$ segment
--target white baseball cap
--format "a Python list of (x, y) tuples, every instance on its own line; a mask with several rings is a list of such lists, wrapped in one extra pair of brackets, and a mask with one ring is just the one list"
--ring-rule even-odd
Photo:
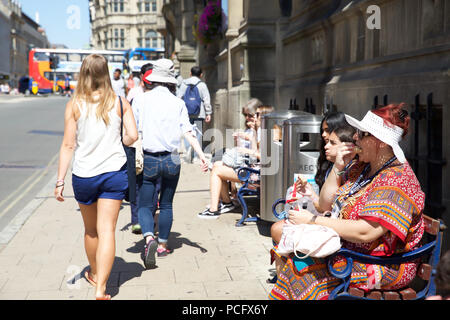
[(370, 111), (368, 111), (363, 120), (359, 121), (352, 117), (346, 114), (345, 115), (347, 122), (352, 126), (362, 131), (371, 133), (374, 136), (381, 141), (391, 146), (393, 150), (394, 154), (401, 163), (405, 163), (406, 159), (404, 153), (399, 144), (402, 138), (404, 131), (403, 129), (395, 125), (388, 123), (386, 123), (387, 121), (381, 117)]
[(155, 82), (177, 84), (178, 82), (175, 77), (175, 72), (174, 65), (172, 61), (168, 59), (162, 58), (152, 62), (153, 67), (152, 72), (149, 76), (146, 77), (146, 81)]

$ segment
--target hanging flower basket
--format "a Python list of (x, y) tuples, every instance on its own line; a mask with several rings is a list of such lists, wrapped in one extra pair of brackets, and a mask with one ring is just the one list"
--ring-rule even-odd
[(194, 35), (202, 44), (208, 44), (222, 37), (224, 31), (223, 24), (225, 20), (225, 16), (221, 7), (221, 0), (210, 0), (204, 9), (200, 17), (196, 16), (194, 18), (195, 23), (193, 27)]

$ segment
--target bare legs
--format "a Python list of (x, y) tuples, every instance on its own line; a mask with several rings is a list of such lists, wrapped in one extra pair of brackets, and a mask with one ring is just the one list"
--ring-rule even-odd
[[(272, 239), (275, 243), (279, 243), (281, 239), (283, 228), (284, 223), (285, 225), (285, 220), (281, 220), (276, 222), (271, 226), (271, 233)], [(274, 256), (275, 260), (275, 264), (277, 276), (279, 276), (281, 270), (284, 265), (283, 261), (279, 256), (275, 254)]]
[(122, 200), (104, 199), (98, 199), (97, 203), (89, 205), (79, 204), (85, 227), (85, 234), (84, 238), (86, 254), (90, 265), (92, 279), (97, 283), (96, 288), (96, 298), (105, 298), (106, 284), (113, 266), (115, 255), (115, 229)]
[(211, 198), (210, 211), (218, 211), (219, 198), (220, 199), (225, 202), (230, 202), (231, 200), (229, 196), (228, 184), (227, 181), (238, 182), (240, 181), (236, 173), (233, 169), (229, 167), (224, 165), (221, 161), (214, 162), (214, 165), (210, 177), (210, 186)]

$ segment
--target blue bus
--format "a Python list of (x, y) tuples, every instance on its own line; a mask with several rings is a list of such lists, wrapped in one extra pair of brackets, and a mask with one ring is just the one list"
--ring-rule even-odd
[(138, 73), (143, 65), (152, 61), (165, 57), (165, 48), (144, 48), (138, 47), (130, 49), (125, 52), (125, 60), (127, 64), (127, 68), (129, 73)]

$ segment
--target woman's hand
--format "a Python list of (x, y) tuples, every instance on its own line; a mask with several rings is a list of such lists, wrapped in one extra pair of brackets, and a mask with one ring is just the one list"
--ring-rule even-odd
[(209, 162), (203, 155), (201, 158), (200, 156), (201, 163), (200, 165), (202, 172), (207, 172), (209, 168)]
[(310, 212), (304, 209), (300, 209), (299, 211), (295, 210), (289, 210), (288, 213), (288, 220), (290, 223), (298, 225), (299, 224), (308, 224), (314, 215)]
[(349, 164), (351, 160), (353, 160), (356, 155), (355, 145), (353, 143), (345, 142), (337, 146), (337, 152), (336, 159), (334, 164), (335, 168), (341, 171)]
[(55, 187), (54, 194), (57, 201), (63, 202), (64, 200), (63, 192), (64, 188), (64, 185), (57, 187)]

